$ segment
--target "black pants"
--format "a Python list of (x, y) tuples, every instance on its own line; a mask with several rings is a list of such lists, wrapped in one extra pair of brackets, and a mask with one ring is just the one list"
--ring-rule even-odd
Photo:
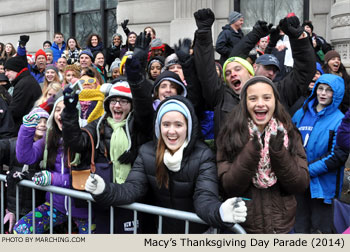
[(311, 199), (310, 188), (304, 194), (300, 194), (296, 195), (297, 204), (297, 208), (296, 219), (294, 229), (295, 233), (309, 233), (313, 234), (318, 233), (323, 233), (327, 234), (332, 233), (333, 228), (332, 219), (332, 204), (325, 204), (323, 199)]

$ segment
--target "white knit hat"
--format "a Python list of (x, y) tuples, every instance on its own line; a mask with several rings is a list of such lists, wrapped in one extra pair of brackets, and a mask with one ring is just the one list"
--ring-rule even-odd
[(127, 81), (125, 80), (120, 80), (113, 84), (109, 83), (105, 83), (100, 87), (100, 91), (105, 94), (104, 107), (105, 111), (109, 113), (109, 100), (113, 97), (117, 97), (115, 96), (126, 98), (130, 100), (132, 100), (132, 95), (130, 87)]

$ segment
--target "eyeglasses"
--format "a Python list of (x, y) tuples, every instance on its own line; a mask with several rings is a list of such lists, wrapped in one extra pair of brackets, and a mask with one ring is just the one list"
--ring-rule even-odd
[(125, 105), (129, 104), (129, 100), (125, 99), (114, 99), (110, 101), (110, 103), (113, 107), (114, 106), (118, 103), (122, 106), (127, 106)]
[(323, 93), (324, 90), (326, 93), (326, 94), (330, 94), (334, 92), (333, 91), (331, 88), (325, 88), (321, 86), (320, 85), (317, 89), (317, 90), (319, 93)]

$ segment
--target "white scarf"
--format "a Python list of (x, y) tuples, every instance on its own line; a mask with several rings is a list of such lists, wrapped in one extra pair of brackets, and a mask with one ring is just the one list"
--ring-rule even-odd
[(184, 148), (188, 145), (188, 141), (186, 139), (183, 144), (173, 155), (170, 153), (168, 149), (166, 149), (164, 154), (163, 161), (166, 166), (169, 170), (173, 172), (177, 172), (179, 171), (181, 167), (181, 163), (183, 156), (183, 152)]

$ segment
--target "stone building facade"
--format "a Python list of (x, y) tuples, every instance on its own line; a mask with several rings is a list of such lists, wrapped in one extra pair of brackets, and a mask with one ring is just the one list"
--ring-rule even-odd
[[(235, 8), (235, 4), (240, 3), (240, 1), (234, 0), (119, 0), (117, 7), (117, 25), (127, 18), (130, 20), (128, 28), (138, 33), (142, 31), (145, 26), (150, 25), (156, 29), (157, 37), (161, 38), (164, 42), (172, 46), (181, 38), (188, 37), (193, 39), (193, 34), (196, 28), (193, 13), (200, 8), (211, 8), (217, 17), (213, 27), (213, 38), (215, 40), (220, 31), (222, 26), (226, 24), (229, 12)], [(29, 34), (31, 39), (27, 49), (31, 52), (35, 52), (44, 40), (52, 40), (54, 30), (55, 12), (55, 7), (54, 0), (38, 0), (34, 1), (30, 0), (1, 0), (0, 23), (0, 41), (4, 43), (10, 42), (16, 44), (20, 34)], [(307, 0), (309, 1), (298, 0), (302, 3), (308, 3), (309, 19), (313, 21), (316, 33), (327, 39), (342, 56), (342, 60), (346, 67), (350, 69), (350, 0)], [(275, 4), (280, 4), (284, 0), (264, 0), (265, 7), (274, 2), (274, 9), (277, 16), (278, 6)], [(124, 35), (119, 25), (118, 32)], [(286, 1), (290, 7), (290, 3), (299, 1)], [(260, 10), (255, 6), (257, 12)], [(255, 11), (252, 5), (251, 10)], [(248, 0), (243, 3), (250, 2)]]

